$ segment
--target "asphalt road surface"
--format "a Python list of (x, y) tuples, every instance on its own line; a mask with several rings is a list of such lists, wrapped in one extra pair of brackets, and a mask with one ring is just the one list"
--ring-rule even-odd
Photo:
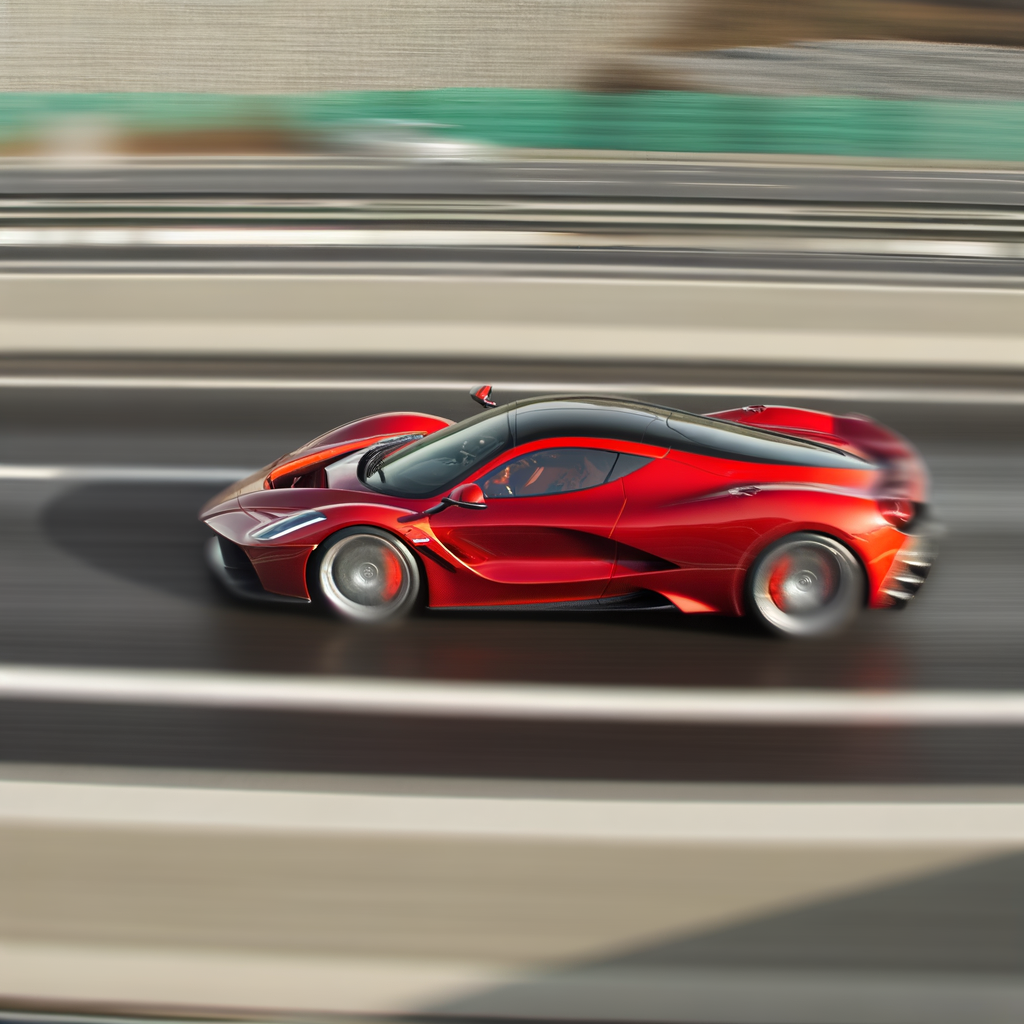
[(1018, 206), (1024, 197), (1024, 171), (1006, 168), (972, 168), (876, 166), (750, 159), (735, 162), (697, 156), (687, 160), (663, 160), (655, 159), (503, 159), (473, 163), (387, 162), (326, 156), (317, 158), (208, 158), (73, 164), (9, 161), (0, 166), (0, 194), (29, 197), (116, 196), (134, 197), (181, 196), (415, 196), (604, 197), (770, 201)]
[[(501, 379), (579, 380), (580, 372), (554, 367), (449, 368), (411, 365), (400, 368), (421, 390), (220, 390), (213, 388), (5, 387), (0, 413), (0, 649), (7, 664), (188, 668), (434, 679), (588, 684), (892, 691), (1022, 689), (1024, 543), (1024, 460), (1019, 403), (870, 400), (873, 387), (933, 384), (1018, 387), (1016, 378), (825, 374), (666, 368), (647, 377), (665, 385), (721, 384), (722, 396), (677, 395), (664, 400), (700, 412), (765, 399), (786, 379), (826, 392), (840, 385), (865, 387), (861, 401), (804, 398), (800, 404), (870, 413), (905, 433), (922, 449), (933, 471), (935, 511), (949, 528), (938, 567), (913, 605), (903, 613), (868, 613), (842, 638), (790, 644), (761, 635), (743, 621), (662, 613), (543, 614), (433, 613), (384, 632), (354, 629), (308, 609), (237, 605), (210, 581), (200, 556), (206, 530), (194, 519), (197, 508), (218, 486), (211, 477), (258, 466), (338, 423), (384, 408), (416, 408), (460, 419), (474, 410), (464, 391), (423, 382), (477, 374), (496, 383), (500, 400), (520, 396), (501, 387)], [(0, 756), (10, 761), (527, 778), (766, 782), (1022, 782), (1024, 765), (1019, 728), (892, 728), (645, 725), (462, 720), (76, 704), (6, 701), (0, 721)], [(385, 369), (367, 364), (278, 368), (267, 364), (233, 367), (238, 376), (377, 377)], [(107, 366), (103, 372), (216, 374), (213, 365)], [(629, 378), (599, 367), (586, 371), (595, 388), (629, 394)], [(74, 375), (86, 366), (47, 364), (47, 372)], [(153, 476), (160, 468), (181, 470), (172, 480)], [(9, 364), (11, 374), (34, 369), (29, 363)], [(78, 467), (78, 476), (61, 478), (59, 467)]]
[[(561, 684), (577, 695), (597, 685), (668, 693), (923, 694), (1020, 693), (1024, 500), (1024, 379), (1009, 375), (659, 367), (642, 371), (590, 366), (64, 361), (5, 360), (0, 371), (0, 685), (13, 665), (128, 672), (144, 688), (157, 668), (185, 670), (174, 679), (250, 687), (273, 672), (330, 686), (332, 677), (401, 678), (423, 692), (445, 679), (468, 692), (493, 693), (498, 683)], [(1011, 1024), (1022, 1010), (1021, 728), (1006, 726), (738, 725), (276, 710), (215, 703), (0, 699), (0, 1004), (7, 1008), (275, 1019), (345, 1014), (454, 1020), (615, 1021), (740, 1024)], [(800, 404), (873, 413), (914, 439), (933, 468), (935, 509), (950, 529), (938, 567), (914, 605), (900, 614), (869, 613), (845, 637), (803, 645), (763, 637), (742, 622), (665, 614), (429, 614), (388, 631), (358, 630), (306, 609), (237, 605), (206, 576), (197, 508), (224, 478), (259, 465), (341, 421), (386, 408), (415, 408), (460, 418), (474, 411), (465, 387), (487, 379), (505, 400), (568, 383), (628, 394), (646, 384), (686, 390), (660, 399), (702, 412), (804, 389)]]

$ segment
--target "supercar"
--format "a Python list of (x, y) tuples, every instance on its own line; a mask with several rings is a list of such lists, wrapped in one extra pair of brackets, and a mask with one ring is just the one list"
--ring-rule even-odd
[(807, 637), (837, 631), (865, 608), (904, 608), (931, 569), (936, 529), (927, 512), (927, 469), (909, 442), (870, 418), (759, 404), (702, 416), (623, 398), (578, 396), (539, 397), (496, 406), (486, 385), (471, 392), (485, 411), (458, 423), (422, 413), (395, 412), (361, 418), (330, 431), (214, 497), (199, 514), (213, 532), (207, 558), (221, 582), (239, 597), (323, 605), (344, 619), (370, 624), (393, 620), (418, 609), (613, 609), (671, 607), (690, 614), (750, 615), (775, 634)]

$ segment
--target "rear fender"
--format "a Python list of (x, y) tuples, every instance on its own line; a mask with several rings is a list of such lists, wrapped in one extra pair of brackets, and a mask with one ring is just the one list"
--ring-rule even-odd
[[(851, 550), (865, 571), (867, 591), (866, 602), (869, 607), (879, 603), (880, 590), (896, 556), (907, 538), (883, 519), (876, 502), (869, 496), (816, 492), (813, 501), (797, 512), (792, 506), (799, 500), (799, 493), (781, 491), (776, 498), (791, 506), (792, 517), (767, 529), (743, 552), (733, 584), (732, 598), (738, 610), (743, 610), (746, 578), (752, 565), (764, 550), (788, 535), (799, 532), (811, 532), (830, 536)], [(772, 492), (767, 491), (750, 499), (756, 515), (761, 511), (769, 514), (774, 503)]]
[(882, 467), (884, 472), (879, 483), (879, 494), (903, 497), (922, 504), (927, 501), (929, 482), (927, 469), (917, 450), (906, 438), (870, 417), (860, 414), (837, 415), (792, 407), (755, 405), (712, 413), (711, 417), (778, 432), (802, 439), (824, 443), (848, 450)]
[(746, 424), (764, 429), (782, 432), (802, 431), (828, 435), (835, 435), (834, 425), (836, 417), (827, 413), (794, 407), (757, 405), (752, 405), (741, 408), (730, 409), (707, 414), (711, 418)]
[(667, 571), (658, 566), (618, 567), (612, 581), (615, 589), (641, 588), (656, 591), (683, 608), (682, 597), (727, 614), (744, 613), (744, 585), (748, 570), (760, 553), (768, 546), (792, 532), (807, 531), (829, 535), (848, 546), (865, 566), (871, 598), (875, 597), (905, 537), (883, 520), (876, 502), (868, 495), (810, 487), (772, 485), (731, 488), (652, 510), (639, 522), (616, 530), (616, 539), (677, 567)]

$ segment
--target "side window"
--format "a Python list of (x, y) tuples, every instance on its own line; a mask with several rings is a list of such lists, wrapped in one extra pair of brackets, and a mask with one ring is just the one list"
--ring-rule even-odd
[(508, 461), (490, 474), (481, 484), (485, 497), (490, 498), (536, 496), (577, 491), (599, 486), (608, 480), (618, 457), (616, 453), (592, 449), (557, 448), (539, 451)]
[(613, 470), (609, 475), (606, 482), (610, 482), (624, 477), (628, 475), (652, 461), (650, 458), (646, 457), (620, 453), (617, 457)]

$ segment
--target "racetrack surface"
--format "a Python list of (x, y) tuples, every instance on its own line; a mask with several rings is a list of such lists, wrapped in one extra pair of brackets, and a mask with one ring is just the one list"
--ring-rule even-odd
[[(0, 1000), (36, 1007), (171, 1010), (294, 1019), (298, 1013), (481, 1019), (763, 1024), (1002, 1024), (1024, 1015), (1021, 834), (1022, 728), (982, 711), (1024, 698), (1024, 450), (1020, 447), (1024, 378), (1020, 374), (706, 365), (377, 361), (6, 359), (0, 372)], [(343, 421), (386, 408), (414, 408), (460, 418), (475, 412), (465, 389), (488, 379), (504, 401), (541, 390), (615, 391), (702, 411), (759, 401), (868, 412), (907, 434), (933, 468), (935, 513), (949, 527), (935, 573), (906, 612), (867, 614), (843, 637), (800, 645), (763, 636), (741, 621), (662, 613), (432, 613), (387, 631), (355, 630), (311, 609), (240, 605), (219, 590), (204, 568), (196, 509), (224, 483)], [(927, 222), (954, 205), (997, 220), (1024, 200), (1024, 172), (1003, 168), (923, 168), (807, 161), (523, 158), (458, 165), (325, 158), (138, 161), (73, 167), (4, 161), (0, 192), (9, 200), (69, 199), (154, 200), (363, 197), (564, 200), (601, 209), (613, 200), (777, 205), (901, 206)], [(906, 238), (851, 240), (843, 248), (760, 234), (659, 248), (452, 244), (355, 246), (9, 246), (2, 256), (5, 272), (364, 274), (789, 281), (924, 285), (922, 304), (974, 285), (971, 309), (994, 306), (1020, 284), (1021, 264), (995, 236), (972, 248), (909, 246)], [(898, 724), (785, 716), (822, 698), (860, 697), (877, 710), (889, 695), (947, 707), (941, 724), (908, 714)], [(695, 706), (703, 696), (742, 711), (729, 720), (582, 713), (602, 700)], [(176, 343), (216, 337), (158, 311), (128, 329), (152, 349), (160, 321)], [(415, 692), (402, 708), (341, 706), (360, 687), (374, 696)], [(529, 713), (483, 714), (478, 708), (505, 695), (535, 703)], [(88, 317), (52, 299), (88, 352)], [(423, 703), (442, 692), (458, 696), (450, 713), (423, 713)], [(298, 699), (319, 686), (331, 692), (333, 710)], [(566, 711), (546, 716), (535, 709), (567, 692)], [(933, 353), (940, 329), (914, 320)], [(265, 685), (275, 686), (281, 704), (259, 703)], [(176, 685), (196, 696), (153, 697)], [(963, 333), (979, 346), (979, 317)], [(26, 329), (8, 310), (11, 336)]]
[[(0, 972), (0, 1006), (42, 1010), (221, 1019), (390, 1019), (650, 1022), (654, 1024), (1009, 1024), (1022, 1014), (1022, 730), (984, 709), (1005, 706), (1021, 721), (1024, 540), (1023, 379), (1020, 374), (574, 364), (6, 358), (0, 365)], [(738, 621), (666, 614), (429, 614), (383, 632), (354, 629), (307, 608), (238, 605), (205, 572), (197, 507), (225, 481), (344, 421), (385, 408), (413, 408), (459, 418), (475, 412), (466, 389), (486, 380), (502, 401), (541, 391), (631, 392), (700, 412), (760, 400), (873, 413), (919, 445), (933, 469), (935, 511), (949, 529), (936, 572), (906, 612), (866, 614), (846, 636), (807, 644), (779, 642)], [(884, 710), (887, 697), (907, 698), (901, 723), (867, 724), (849, 704)], [(672, 718), (608, 713), (608, 700), (627, 708), (675, 706)], [(731, 721), (690, 715), (702, 701), (738, 711)], [(823, 703), (831, 717), (799, 720), (791, 710)], [(524, 713), (482, 713), (503, 701)], [(945, 707), (941, 725), (917, 712)], [(28, 1012), (23, 1024), (57, 1024)], [(456, 710), (426, 708), (441, 696)]]
[[(1024, 468), (1019, 446), (1020, 406), (983, 401), (992, 378), (933, 375), (928, 382), (978, 386), (974, 403), (879, 401), (883, 383), (911, 392), (925, 381), (900, 375), (801, 374), (805, 405), (849, 412), (851, 402), (826, 396), (839, 385), (863, 387), (855, 406), (901, 430), (922, 449), (933, 471), (935, 511), (949, 528), (938, 567), (918, 598), (904, 613), (868, 613), (843, 637), (808, 644), (786, 643), (759, 634), (743, 621), (661, 613), (542, 614), (432, 613), (386, 632), (355, 630), (310, 609), (241, 606), (219, 591), (206, 573), (200, 550), (206, 534), (194, 512), (218, 486), (208, 477), (256, 467), (344, 420), (396, 405), (461, 418), (474, 410), (464, 391), (428, 385), (453, 374), (412, 364), (402, 376), (423, 381), (422, 390), (252, 390), (31, 387), (4, 389), (2, 411), (0, 643), (6, 664), (199, 669), (397, 678), (653, 687), (900, 691), (1021, 691)], [(849, 727), (490, 721), (206, 708), (157, 708), (6, 700), (0, 746), (7, 761), (536, 778), (762, 782), (1024, 782), (1019, 729), (1008, 727)], [(725, 395), (681, 395), (661, 400), (700, 412), (770, 398), (786, 371), (704, 370), (664, 370), (659, 384), (716, 381)], [(574, 380), (565, 367), (480, 367), (481, 378)], [(330, 380), (372, 376), (380, 367), (318, 364), (306, 371)], [(594, 368), (584, 374), (596, 390), (630, 392), (621, 371)], [(273, 364), (234, 367), (239, 377), (274, 373)], [(1018, 382), (1010, 375), (998, 379), (1004, 393)], [(62, 479), (53, 467), (78, 468)]]

